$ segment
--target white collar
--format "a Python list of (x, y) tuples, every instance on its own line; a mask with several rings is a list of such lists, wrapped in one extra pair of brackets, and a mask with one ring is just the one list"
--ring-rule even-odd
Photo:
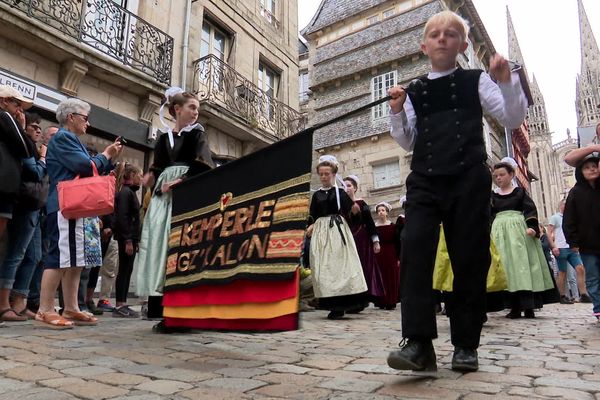
[[(188, 132), (196, 128), (201, 126), (200, 123), (194, 123), (196, 124), (189, 125), (180, 130), (177, 134), (177, 136), (181, 136), (183, 133)], [(171, 128), (168, 128), (168, 133), (167, 131), (169, 142), (171, 149), (174, 147), (174, 141), (173, 132)]]
[(455, 67), (446, 71), (438, 72), (433, 72), (433, 71), (428, 73), (428, 79), (432, 80), (435, 79), (443, 77), (449, 75), (454, 72), (459, 68)]

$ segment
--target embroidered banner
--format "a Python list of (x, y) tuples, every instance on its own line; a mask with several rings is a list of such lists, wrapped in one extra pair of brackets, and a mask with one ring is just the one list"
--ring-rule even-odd
[(304, 132), (274, 144), (247, 156), (185, 181), (173, 189), (173, 204), (165, 287), (165, 292), (208, 284), (223, 284), (241, 279), (252, 280), (280, 280), (293, 279), (299, 260), (306, 220), (308, 214), (312, 149), (312, 133)]

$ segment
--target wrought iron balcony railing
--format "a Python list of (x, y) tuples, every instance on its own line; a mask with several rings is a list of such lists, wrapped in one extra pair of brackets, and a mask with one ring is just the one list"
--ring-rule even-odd
[(252, 128), (262, 130), (280, 139), (290, 136), (305, 128), (306, 119), (302, 114), (274, 98), (245, 78), (234, 69), (214, 55), (209, 55), (194, 61), (194, 91), (197, 95), (200, 102), (204, 101), (222, 106), (237, 116), (242, 118)]
[(127, 65), (152, 77), (162, 84), (170, 84), (173, 53), (173, 38), (119, 5), (112, 0), (0, 0), (2, 2), (25, 13), (30, 17), (58, 30), (67, 35)]

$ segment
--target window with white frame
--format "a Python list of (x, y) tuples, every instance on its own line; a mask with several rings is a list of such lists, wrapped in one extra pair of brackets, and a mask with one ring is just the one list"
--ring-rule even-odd
[(261, 61), (259, 62), (258, 79), (258, 87), (268, 95), (260, 97), (264, 99), (261, 105), (264, 116), (270, 119), (272, 119), (274, 115), (274, 110), (270, 99), (276, 99), (278, 95), (278, 91), (280, 79), (280, 75), (270, 67)]
[(210, 54), (214, 55), (222, 61), (226, 61), (226, 52), (228, 39), (228, 35), (221, 29), (213, 23), (204, 19), (202, 28), (200, 56), (204, 57)]
[(304, 72), (299, 75), (299, 98), (300, 102), (304, 102), (308, 100), (308, 72)]
[(374, 188), (378, 189), (398, 185), (401, 183), (400, 174), (400, 167), (399, 160), (395, 158), (395, 160), (384, 163), (373, 165)]
[(379, 20), (379, 15), (373, 15), (375, 16), (368, 17), (367, 20), (367, 25), (370, 25), (378, 22)]
[(277, 21), (276, 16), (275, 18), (276, 12), (276, 0), (260, 0), (260, 11), (262, 16), (270, 22), (272, 23), (276, 23)]
[[(391, 88), (396, 84), (397, 76), (397, 71), (392, 71), (375, 77), (372, 80), (371, 90), (372, 94), (372, 100), (374, 101), (382, 98), (387, 95), (387, 91)], [(383, 103), (373, 107), (372, 111), (373, 119), (377, 119), (387, 117), (389, 114), (389, 108), (387, 103)]]
[(386, 10), (382, 12), (383, 19), (390, 17), (394, 15), (395, 11), (392, 7), (391, 9)]

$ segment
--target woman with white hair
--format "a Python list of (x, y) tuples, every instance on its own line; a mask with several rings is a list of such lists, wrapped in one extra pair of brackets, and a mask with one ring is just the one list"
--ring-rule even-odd
[[(78, 176), (85, 177), (92, 176), (93, 172), (91, 162), (95, 164), (99, 173), (108, 173), (113, 167), (111, 161), (120, 155), (123, 149), (119, 141), (107, 146), (103, 152), (95, 156), (90, 156), (80, 139), (90, 125), (88, 121), (90, 109), (90, 105), (76, 98), (70, 98), (57, 105), (56, 117), (61, 127), (48, 145), (47, 158), (47, 170), (50, 182), (49, 195), (47, 205), (47, 234), (49, 238), (49, 247), (42, 279), (39, 310), (34, 320), (37, 326), (55, 329), (68, 329), (76, 325), (96, 325), (97, 319), (88, 313), (81, 312), (78, 305), (77, 297), (80, 275), (83, 268), (101, 264), (100, 241), (97, 218), (66, 219), (59, 210), (57, 186), (58, 182), (71, 180)], [(62, 283), (64, 310), (62, 316), (55, 312), (55, 297), (58, 286)]]

